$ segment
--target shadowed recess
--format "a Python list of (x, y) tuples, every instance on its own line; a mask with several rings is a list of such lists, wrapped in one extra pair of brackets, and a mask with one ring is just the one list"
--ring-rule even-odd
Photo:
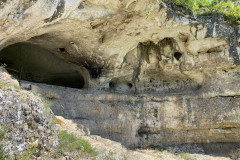
[(5, 65), (7, 70), (12, 74), (19, 79), (35, 82), (68, 87), (75, 88), (81, 88), (86, 87), (87, 83), (86, 82), (86, 76), (83, 71), (81, 67), (70, 63), (68, 63), (61, 59), (51, 52), (45, 49), (33, 44), (27, 43), (18, 43), (9, 46), (1, 51), (0, 52), (0, 64)]
[(175, 52), (174, 55), (174, 57), (177, 58), (175, 59), (179, 61), (182, 56), (183, 55), (179, 52)]

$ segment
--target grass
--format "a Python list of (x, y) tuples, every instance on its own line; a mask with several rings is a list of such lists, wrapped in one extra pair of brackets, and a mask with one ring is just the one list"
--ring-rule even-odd
[(182, 151), (179, 155), (178, 153), (179, 156), (185, 160), (193, 160), (188, 154)]
[(126, 103), (128, 105), (132, 105), (134, 103), (130, 100), (127, 100)]
[(72, 152), (76, 151), (77, 152), (81, 155), (85, 155), (96, 156), (97, 154), (96, 150), (85, 140), (81, 138), (78, 138), (72, 134), (67, 133), (66, 131), (61, 131), (60, 129), (59, 134), (59, 143), (57, 147), (56, 154), (57, 157), (62, 155), (65, 152)]
[(51, 106), (53, 105), (51, 101), (51, 98), (46, 97), (42, 95), (41, 94), (36, 92), (33, 90), (32, 93), (40, 98), (43, 103), (43, 104), (45, 108), (43, 112), (45, 113), (43, 114), (47, 114), (51, 112)]
[(163, 146), (159, 146), (154, 148), (156, 152), (157, 151), (160, 151), (161, 152), (166, 150), (167, 149)]
[(5, 82), (6, 81), (4, 81), (0, 79), (0, 88), (6, 88), (12, 86), (14, 86), (10, 84)]
[(43, 103), (44, 107), (45, 107), (44, 111), (43, 111), (45, 115), (51, 112), (51, 106), (54, 104), (50, 101), (54, 98), (50, 98), (45, 96), (41, 94), (36, 92), (33, 90), (32, 93), (40, 98)]
[(37, 149), (32, 146), (30, 146), (26, 149), (28, 150), (26, 150), (21, 154), (17, 156), (17, 160), (30, 160), (33, 155), (37, 152)]
[(7, 84), (3, 82), (5, 81), (0, 80), (0, 88), (4, 88), (6, 85)]
[(15, 84), (9, 83), (7, 83), (0, 79), (0, 88), (4, 88), (13, 87), (16, 89), (22, 89), (21, 86)]
[(5, 125), (1, 125), (0, 134), (0, 140), (2, 141), (3, 140), (6, 133), (8, 129), (9, 128)]
[[(0, 143), (1, 143), (4, 138), (5, 135), (8, 129), (9, 128), (5, 125), (1, 125), (0, 134)], [(0, 144), (0, 159), (1, 160), (7, 159), (9, 157), (5, 151), (4, 149), (4, 145), (2, 144)]]
[(135, 108), (130, 108), (130, 111), (137, 113), (139, 111)]
[(41, 99), (45, 107), (44, 112), (43, 110), (44, 114), (47, 114), (51, 112), (52, 101), (51, 103), (50, 100), (47, 98), (42, 97), (40, 96)]
[(0, 145), (0, 160), (4, 160), (8, 158), (9, 156), (5, 153), (4, 146), (2, 145)]

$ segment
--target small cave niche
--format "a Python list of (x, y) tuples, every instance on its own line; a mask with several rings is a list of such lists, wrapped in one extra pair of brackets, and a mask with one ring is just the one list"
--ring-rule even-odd
[(64, 48), (59, 48), (59, 51), (62, 52), (66, 51), (66, 49)]
[[(23, 42), (21, 43), (17, 43), (9, 46), (0, 51), (0, 65), (4, 65), (10, 74), (14, 75), (18, 79), (34, 82), (67, 87), (73, 88), (77, 88), (81, 89), (88, 86), (88, 75), (86, 69), (73, 64), (67, 62), (60, 58), (50, 51), (36, 45), (29, 43)], [(65, 48), (59, 48), (60, 51), (65, 51)]]
[(78, 9), (81, 9), (79, 10), (84, 9), (84, 2), (81, 2), (78, 7)]
[(109, 83), (109, 89), (113, 91), (124, 92), (130, 91), (132, 89), (133, 85), (132, 83), (125, 80), (117, 79), (112, 79)]
[(175, 51), (174, 56), (177, 61), (179, 61), (182, 56), (182, 53), (178, 52), (176, 52)]
[(179, 49), (177, 41), (173, 38), (167, 38), (169, 37), (165, 38), (162, 40), (158, 42), (158, 46), (159, 44), (161, 54), (168, 58), (173, 58), (175, 52), (176, 54), (178, 51), (178, 47)]
[(218, 53), (224, 51), (225, 47), (223, 46), (217, 46), (219, 47), (210, 48), (209, 51), (208, 49), (206, 53)]

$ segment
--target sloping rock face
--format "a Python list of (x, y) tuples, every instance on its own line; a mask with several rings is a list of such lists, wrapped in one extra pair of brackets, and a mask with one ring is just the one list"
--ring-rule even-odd
[[(51, 87), (47, 89), (42, 86), (36, 90), (43, 92), (51, 90), (54, 105), (52, 109), (56, 114), (79, 121), (79, 126), (83, 124), (94, 134), (99, 134), (122, 142), (126, 145), (135, 147), (145, 145), (154, 145), (180, 143), (239, 142), (240, 106), (239, 102), (240, 88), (240, 70), (239, 66), (240, 42), (240, 27), (230, 25), (224, 22), (222, 16), (202, 16), (184, 15), (184, 9), (167, 3), (150, 0), (124, 0), (120, 1), (100, 0), (51, 0), (22, 1), (14, 0), (1, 2), (0, 17), (0, 55), (2, 63), (6, 64), (8, 68), (16, 70), (22, 74), (22, 79), (38, 82), (43, 82), (51, 76), (60, 81), (62, 77), (68, 76), (61, 68), (50, 73), (38, 73), (42, 66), (24, 63), (15, 65), (15, 61), (8, 56), (16, 52), (16, 59), (27, 57), (26, 46), (32, 45), (31, 52), (43, 62), (42, 67), (55, 61), (53, 57), (49, 58), (41, 58), (39, 50), (44, 50), (44, 54), (48, 53), (66, 62), (83, 77), (80, 83), (89, 90), (61, 89)], [(55, 66), (61, 66), (60, 62)]]
[[(0, 144), (4, 146), (4, 150), (11, 156), (18, 155), (27, 149), (34, 147), (38, 148), (39, 152), (43, 152), (48, 151), (57, 146), (58, 142), (58, 129), (53, 121), (55, 118), (50, 108), (45, 108), (42, 100), (31, 92), (15, 88), (20, 85), (16, 84), (15, 83), (15, 87), (11, 86), (7, 86), (13, 84), (8, 77), (9, 75), (0, 67), (0, 80), (1, 84), (0, 89), (0, 130), (2, 135)], [(2, 83), (4, 79), (4, 85)]]

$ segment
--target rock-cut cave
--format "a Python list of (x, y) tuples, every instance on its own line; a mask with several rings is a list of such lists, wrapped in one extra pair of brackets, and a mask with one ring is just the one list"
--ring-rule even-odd
[(53, 85), (69, 87), (74, 88), (83, 88), (87, 87), (87, 77), (84, 73), (81, 67), (67, 62), (63, 60), (59, 57), (50, 51), (39, 46), (29, 43), (23, 42), (25, 43), (19, 43), (11, 45), (7, 47), (0, 51), (0, 64), (5, 66), (8, 71), (18, 79), (34, 82), (40, 83), (44, 83)]

